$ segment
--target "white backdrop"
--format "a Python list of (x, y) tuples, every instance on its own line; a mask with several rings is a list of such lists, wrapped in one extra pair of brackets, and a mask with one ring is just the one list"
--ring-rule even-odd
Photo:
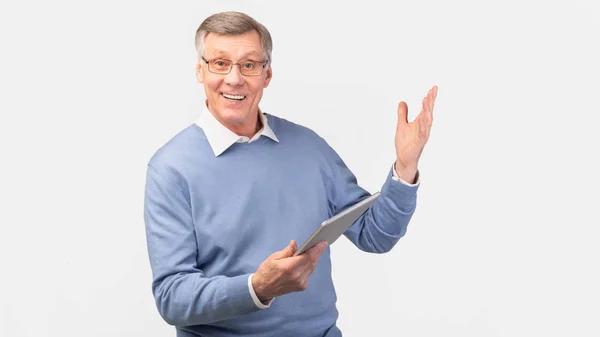
[[(398, 101), (407, 100), (410, 120), (418, 113), (420, 101), (433, 84), (439, 85), (432, 135), (420, 162), (421, 178), (417, 210), (406, 235), (390, 253), (378, 256), (360, 252), (344, 238), (331, 247), (340, 316), (338, 324), (346, 336), (600, 336), (599, 215), (599, 150), (598, 121), (600, 6), (597, 1), (437, 1), (396, 2), (259, 1), (3, 1), (0, 6), (0, 116), (1, 178), (0, 245), (0, 335), (8, 337), (33, 336), (174, 336), (174, 329), (162, 321), (154, 305), (142, 214), (146, 163), (155, 150), (199, 115), (204, 93), (194, 76), (194, 33), (206, 16), (226, 9), (246, 12), (267, 26), (274, 39), (273, 64), (274, 78), (263, 99), (262, 110), (313, 128), (337, 150), (365, 188), (373, 192), (379, 190), (394, 159), (393, 141)], [(375, 63), (380, 71), (363, 71), (367, 63)]]

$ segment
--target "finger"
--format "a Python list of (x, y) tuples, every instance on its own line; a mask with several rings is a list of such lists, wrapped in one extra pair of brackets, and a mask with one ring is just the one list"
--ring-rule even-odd
[(312, 272), (314, 269), (314, 265), (312, 262), (310, 257), (305, 253), (304, 253), (299, 256), (291, 257), (280, 261), (283, 261), (282, 268), (286, 271), (285, 273), (289, 281), (292, 281), (295, 285), (299, 287)]
[(299, 290), (304, 290), (307, 286), (308, 278), (315, 268), (318, 261), (319, 257), (326, 248), (327, 245), (327, 241), (323, 241), (312, 247), (302, 254), (298, 256), (294, 256), (286, 259), (289, 264), (287, 269), (292, 272), (292, 277)]
[(312, 255), (310, 259), (306, 259), (311, 263), (307, 263), (300, 268), (304, 268), (303, 269), (300, 276), (297, 281), (301, 289), (306, 289), (308, 284), (308, 280), (311, 274), (313, 273), (315, 269), (320, 256), (322, 253), (327, 248), (322, 248), (322, 250), (318, 249), (314, 251), (319, 254), (317, 255)]
[(290, 258), (290, 262), (297, 266), (300, 265), (309, 267), (314, 264), (317, 259), (318, 261), (318, 257), (324, 249), (321, 245), (324, 242), (320, 242), (310, 248), (300, 255)]
[(310, 249), (305, 253), (307, 253), (308, 261), (307, 261), (310, 265), (312, 270), (316, 264), (317, 263), (320, 256), (325, 250), (327, 246), (327, 242), (325, 241), (321, 241), (321, 242)]
[(432, 90), (431, 104), (430, 108), (432, 114), (433, 112), (437, 95), (437, 86), (434, 86)]
[(433, 121), (433, 110), (435, 101), (436, 93), (436, 86), (429, 91), (429, 92), (426, 98), (427, 104), (426, 116), (429, 123), (428, 122), (429, 126)]
[(431, 90), (428, 92), (427, 99), (427, 104), (428, 110), (427, 108), (428, 116), (431, 112), (433, 107), (433, 90)]
[(437, 86), (434, 85), (430, 90), (428, 93), (427, 98), (428, 96), (428, 102), (429, 112), (428, 114), (431, 121), (433, 120), (433, 111), (437, 94)]
[(398, 106), (398, 127), (408, 124), (408, 111), (407, 104), (403, 101), (401, 101)]
[(308, 281), (311, 274), (313, 273), (314, 269), (315, 268), (306, 268), (306, 269), (302, 274), (298, 280), (298, 283), (301, 290), (306, 290), (308, 287)]
[(327, 241), (322, 241), (312, 247), (306, 252), (309, 257), (313, 258), (317, 258), (323, 253), (327, 246)]
[(304, 268), (304, 266), (310, 265), (312, 263), (312, 259), (313, 257), (309, 254), (310, 249), (299, 255), (286, 257), (280, 259), (281, 261), (285, 261), (286, 265), (291, 269)]
[(295, 240), (291, 240), (289, 244), (283, 250), (276, 252), (271, 256), (276, 259), (280, 259), (290, 257), (294, 254), (297, 249), (297, 246)]
[(430, 108), (428, 116), (429, 131), (430, 131), (432, 123), (433, 123), (434, 116), (433, 118), (433, 112), (437, 95), (438, 88), (435, 84), (431, 90), (432, 91), (430, 101)]
[(426, 138), (428, 133), (429, 123), (428, 118), (429, 110), (427, 97), (425, 97), (422, 102), (422, 108), (421, 112), (418, 117), (419, 135), (424, 138)]

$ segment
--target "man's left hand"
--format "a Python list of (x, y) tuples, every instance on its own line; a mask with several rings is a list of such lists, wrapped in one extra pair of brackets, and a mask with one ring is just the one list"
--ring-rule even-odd
[(418, 162), (425, 145), (428, 140), (433, 120), (433, 110), (438, 88), (434, 85), (422, 102), (422, 109), (413, 122), (408, 123), (408, 111), (407, 104), (403, 101), (400, 102), (398, 108), (398, 121), (395, 138), (395, 144), (397, 156), (395, 168), (400, 178), (409, 183), (414, 183), (418, 168)]

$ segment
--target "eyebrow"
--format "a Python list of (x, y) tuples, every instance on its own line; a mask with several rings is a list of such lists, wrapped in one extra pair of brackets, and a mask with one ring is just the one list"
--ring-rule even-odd
[[(229, 55), (229, 53), (225, 51), (221, 50), (215, 50), (212, 54), (217, 57), (225, 56)], [(259, 56), (260, 56), (260, 54), (254, 51), (250, 51), (252, 52), (248, 52), (242, 55), (240, 59), (242, 59), (242, 60), (250, 56), (250, 55)]]

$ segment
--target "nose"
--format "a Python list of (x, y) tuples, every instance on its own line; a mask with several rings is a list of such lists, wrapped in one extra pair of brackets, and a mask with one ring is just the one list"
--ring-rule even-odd
[(231, 70), (226, 76), (224, 80), (226, 84), (234, 86), (238, 86), (244, 84), (245, 82), (245, 78), (241, 73), (239, 67), (239, 65), (235, 64)]

